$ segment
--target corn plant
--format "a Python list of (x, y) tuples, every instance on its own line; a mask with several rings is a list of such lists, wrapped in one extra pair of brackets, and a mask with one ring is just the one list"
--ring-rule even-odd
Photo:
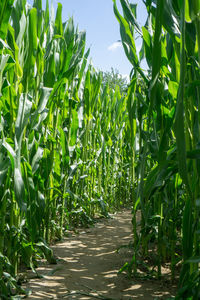
[[(199, 87), (198, 83), (199, 77), (199, 1), (144, 1), (148, 14), (146, 24), (140, 29), (136, 16), (136, 8), (126, 0), (120, 0), (124, 15), (120, 14), (114, 1), (114, 12), (119, 22), (122, 41), (126, 55), (133, 66), (132, 77), (127, 99), (131, 130), (130, 143), (133, 144), (133, 139), (137, 139), (139, 148), (138, 152), (136, 170), (137, 177), (136, 182), (137, 189), (136, 198), (132, 195), (133, 207), (133, 218), (135, 242), (134, 254), (137, 259), (137, 249), (141, 248), (143, 255), (148, 255), (149, 248), (152, 240), (157, 241), (157, 255), (155, 263), (157, 264), (157, 276), (161, 278), (161, 263), (167, 260), (171, 262), (172, 279), (174, 279), (175, 266), (177, 262), (181, 260), (182, 264), (177, 299), (193, 297), (197, 299), (199, 295), (199, 271), (198, 267), (199, 259), (199, 239), (198, 235), (199, 221), (197, 216), (199, 209), (198, 201), (199, 197), (199, 153)], [(134, 37), (136, 33), (144, 40), (140, 52), (139, 57), (137, 56)], [(141, 210), (141, 228), (138, 237), (135, 217), (137, 208)], [(140, 67), (140, 60), (145, 56), (149, 71), (147, 76)], [(141, 76), (144, 82), (142, 95), (137, 92), (136, 85)], [(137, 125), (135, 129), (133, 125), (135, 121)], [(175, 252), (179, 247), (179, 253)]]
[(43, 9), (41, 0), (35, 0), (32, 7), (24, 0), (9, 1), (5, 0), (0, 2), (0, 105), (1, 109), (0, 122), (0, 266), (0, 298), (11, 298), (14, 293), (25, 293), (17, 283), (16, 278), (22, 263), (37, 273), (37, 256), (46, 257), (51, 264), (56, 262), (52, 252), (48, 245), (53, 240), (62, 239), (69, 227), (89, 224), (97, 214), (107, 216), (108, 212), (124, 205), (124, 197), (129, 203), (130, 193), (133, 188), (128, 156), (130, 148), (122, 147), (130, 132), (127, 126), (126, 95), (117, 85), (113, 87), (102, 81), (102, 73), (97, 71), (87, 63), (90, 50), (86, 50), (86, 33), (78, 30), (72, 18), (62, 22), (62, 6), (59, 2), (54, 18), (54, 10), (47, 0), (45, 9)]

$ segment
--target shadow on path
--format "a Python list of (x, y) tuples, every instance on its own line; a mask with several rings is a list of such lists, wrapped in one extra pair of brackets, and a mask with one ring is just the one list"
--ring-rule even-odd
[(44, 275), (44, 279), (31, 279), (27, 285), (32, 291), (32, 295), (27, 299), (77, 299), (86, 300), (98, 298), (77, 294), (77, 292), (92, 294), (92, 290), (99, 293), (95, 295), (103, 296), (108, 298), (112, 298), (117, 300), (122, 299), (126, 300), (135, 299), (151, 300), (152, 299), (166, 299), (173, 295), (173, 289), (162, 285), (162, 283), (157, 281), (136, 281), (133, 279), (128, 279), (125, 274), (117, 275), (117, 273), (126, 261), (130, 261), (131, 257), (131, 250), (127, 249), (120, 254), (116, 253), (116, 249), (124, 244), (128, 244), (132, 238), (131, 213), (128, 211), (124, 211), (115, 215), (113, 219), (104, 220), (96, 224), (95, 228), (87, 229), (79, 234), (65, 239), (64, 241), (53, 246), (54, 252), (59, 259), (58, 265), (46, 265), (37, 269), (40, 274)]

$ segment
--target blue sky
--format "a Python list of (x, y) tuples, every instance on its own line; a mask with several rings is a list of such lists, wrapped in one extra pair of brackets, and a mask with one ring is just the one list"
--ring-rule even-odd
[[(112, 67), (118, 70), (122, 75), (129, 74), (131, 70), (131, 65), (125, 55), (123, 48), (120, 43), (116, 43), (120, 39), (119, 24), (113, 12), (113, 0), (61, 0), (59, 1), (53, 0), (55, 8), (58, 1), (63, 5), (63, 21), (67, 20), (69, 17), (73, 16), (75, 22), (78, 26), (80, 31), (86, 30), (86, 45), (91, 48), (90, 56), (95, 67), (103, 71), (110, 71)], [(146, 19), (146, 11), (141, 0), (130, 1), (138, 4), (138, 20), (141, 25), (143, 25)], [(137, 47), (141, 46), (141, 41), (137, 41)], [(117, 0), (118, 6), (120, 8), (119, 0)], [(45, 6), (45, 0), (42, 2)], [(32, 4), (32, 0), (28, 1)]]

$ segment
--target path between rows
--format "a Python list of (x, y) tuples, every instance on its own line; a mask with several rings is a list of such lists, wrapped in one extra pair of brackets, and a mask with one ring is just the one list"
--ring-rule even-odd
[(107, 219), (97, 223), (94, 228), (85, 229), (78, 233), (66, 238), (64, 241), (53, 246), (54, 252), (59, 259), (58, 264), (52, 265), (44, 264), (37, 271), (45, 277), (41, 279), (31, 279), (26, 286), (32, 290), (32, 295), (26, 299), (36, 299), (75, 299), (79, 300), (100, 299), (110, 299), (120, 300), (141, 299), (145, 300), (158, 299), (166, 299), (172, 295), (172, 289), (167, 287), (160, 282), (156, 281), (141, 281), (130, 279), (124, 274), (117, 275), (117, 273), (126, 261), (131, 259), (131, 251), (127, 249), (122, 249), (119, 254), (115, 250), (123, 244), (127, 244), (132, 240), (131, 223), (131, 215), (130, 211), (125, 211), (115, 214), (112, 219)]

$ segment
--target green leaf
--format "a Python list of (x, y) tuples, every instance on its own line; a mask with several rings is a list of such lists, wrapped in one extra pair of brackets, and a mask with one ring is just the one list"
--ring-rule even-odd
[(124, 17), (120, 14), (117, 8), (116, 1), (117, 0), (113, 0), (114, 6), (114, 12), (117, 19), (120, 25), (120, 32), (122, 40), (122, 43), (127, 57), (133, 66), (134, 66), (145, 81), (145, 82), (149, 82), (148, 81), (144, 73), (141, 69), (139, 65), (139, 60), (137, 56), (137, 53), (134, 39), (130, 28), (128, 23)]
[(12, 8), (12, 6), (14, 2), (14, 0), (1, 0), (0, 3), (0, 38), (4, 41), (7, 35), (8, 26), (9, 20), (11, 14)]
[(24, 202), (25, 194), (24, 182), (21, 174), (21, 170), (20, 168), (16, 166), (14, 170), (14, 186), (15, 194), (18, 204), (20, 207), (22, 211), (26, 211), (27, 207), (27, 204)]
[(84, 89), (84, 108), (87, 118), (91, 117), (90, 116), (91, 109), (90, 98), (91, 89), (90, 80), (90, 71), (89, 68), (86, 74), (85, 84)]
[(182, 241), (183, 245), (183, 256), (184, 260), (185, 260), (189, 259), (192, 255), (193, 251), (193, 242), (194, 238), (193, 229), (193, 220), (192, 205), (190, 199), (188, 199), (185, 206), (183, 218), (183, 237)]
[(37, 243), (36, 244), (37, 248), (41, 250), (44, 254), (46, 259), (47, 259), (49, 263), (56, 264), (56, 260), (54, 256), (53, 257), (53, 252), (51, 248), (44, 242), (39, 242)]
[(178, 161), (179, 165), (179, 169), (180, 175), (186, 186), (189, 194), (192, 198), (192, 195), (190, 185), (188, 179), (187, 169), (186, 158), (186, 143), (185, 132), (184, 109), (185, 87), (186, 66), (185, 47), (185, 11), (184, 2), (181, 13), (182, 26), (181, 29), (182, 34), (181, 49), (181, 61), (180, 80), (176, 108), (176, 112), (174, 125), (175, 137), (176, 135)]
[(31, 166), (32, 164), (32, 170), (33, 174), (36, 172), (39, 167), (39, 163), (41, 159), (43, 156), (43, 149), (40, 147), (39, 146), (33, 158), (32, 162)]
[(191, 257), (184, 262), (186, 263), (200, 263), (200, 256), (195, 256)]
[(22, 138), (25, 128), (28, 123), (29, 118), (30, 116), (30, 112), (32, 107), (32, 103), (33, 102), (29, 101), (33, 99), (28, 95), (26, 94), (22, 94), (19, 100), (19, 103), (17, 117), (15, 125), (15, 131), (17, 146), (19, 150), (21, 148), (21, 144)]
[(177, 99), (178, 90), (178, 86), (179, 87), (177, 82), (173, 81), (169, 81), (168, 86), (168, 90), (171, 95), (173, 99)]
[(70, 158), (69, 155), (68, 143), (67, 142), (66, 134), (62, 128), (60, 126), (59, 129), (58, 129), (60, 133), (60, 140), (62, 151), (62, 161), (64, 168), (68, 167)]
[[(133, 12), (132, 8), (133, 8), (133, 3), (131, 7), (131, 4), (126, 0), (120, 0), (124, 13), (126, 20), (128, 20), (135, 28), (137, 32), (141, 35), (142, 35), (142, 32), (138, 22), (137, 21), (137, 20)], [(136, 11), (136, 9), (133, 10)]]
[(55, 34), (61, 35), (62, 37), (63, 33), (62, 17), (62, 4), (60, 3), (58, 3), (56, 15), (55, 24)]
[(191, 18), (190, 17), (190, 11), (189, 0), (185, 0), (185, 18), (186, 22), (190, 22), (188, 23), (192, 22)]
[(0, 185), (1, 187), (3, 183), (5, 178), (8, 171), (8, 169), (10, 165), (9, 159), (5, 159), (4, 161), (0, 155)]
[(70, 129), (70, 133), (69, 146), (74, 146), (76, 144), (77, 134), (77, 133), (79, 126), (78, 112), (76, 110), (72, 110), (72, 120)]
[(148, 30), (144, 27), (142, 27), (143, 36), (143, 40), (145, 52), (145, 57), (149, 66), (150, 68), (152, 64), (152, 39), (150, 34)]

